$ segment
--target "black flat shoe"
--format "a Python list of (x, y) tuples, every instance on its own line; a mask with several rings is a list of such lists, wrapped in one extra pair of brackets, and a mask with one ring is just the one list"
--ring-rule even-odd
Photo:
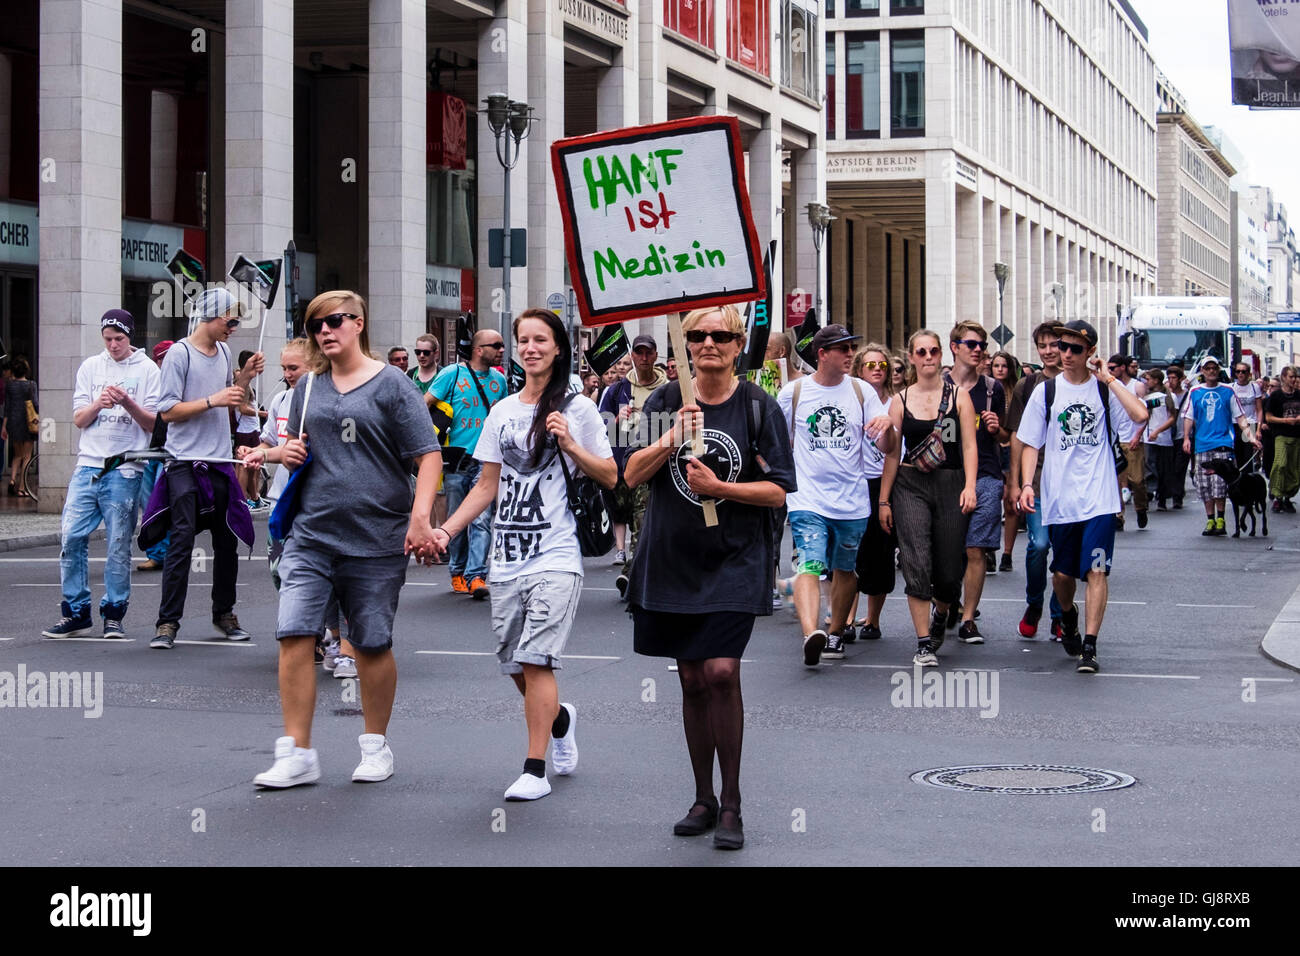
[[(744, 843), (743, 822), (738, 809), (724, 807), (719, 810), (719, 822), (714, 834), (713, 843), (715, 848), (727, 850), (737, 850), (743, 847)], [(734, 815), (735, 821), (735, 827), (726, 827), (721, 824), (721, 813), (729, 813)]]
[(673, 834), (681, 836), (699, 836), (716, 826), (719, 810), (716, 800), (711, 803), (699, 801), (692, 805), (691, 810), (697, 807), (705, 807), (706, 813), (692, 816), (690, 812), (673, 826)]

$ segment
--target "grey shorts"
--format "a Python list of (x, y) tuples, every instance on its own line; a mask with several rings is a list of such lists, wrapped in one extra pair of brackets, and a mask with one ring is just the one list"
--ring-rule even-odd
[(393, 624), (400, 591), (405, 581), (409, 560), (408, 556), (352, 557), (301, 546), (292, 534), (285, 544), (278, 568), (280, 580), (277, 639), (300, 636), (322, 637), (327, 609), (336, 594), (339, 606), (348, 623), (348, 641), (360, 651), (373, 653), (391, 649)]
[(502, 674), (520, 674), (525, 664), (561, 669), (560, 659), (572, 627), (582, 589), (583, 576), (570, 572), (545, 572), (534, 574), (525, 574), (505, 582), (492, 582), (491, 587), (492, 625), (498, 640), (497, 654)]
[(1002, 531), (1000, 522), (1003, 513), (1002, 500), (1004, 485), (1002, 480), (987, 476), (977, 477), (976, 490), (977, 505), (970, 517), (965, 544), (966, 548), (999, 548), (1002, 543)]

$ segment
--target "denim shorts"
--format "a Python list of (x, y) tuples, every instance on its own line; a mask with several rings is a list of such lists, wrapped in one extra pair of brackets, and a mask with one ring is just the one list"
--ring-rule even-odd
[(502, 674), (521, 674), (524, 664), (561, 669), (560, 658), (571, 630), (582, 590), (583, 576), (570, 572), (543, 572), (534, 574), (523, 574), (504, 582), (493, 582), (491, 586), (492, 624), (498, 640), (497, 654)]
[(323, 637), (326, 613), (332, 595), (336, 593), (341, 611), (348, 624), (348, 641), (361, 652), (377, 653), (391, 648), (393, 624), (400, 591), (405, 581), (409, 559), (406, 555), (358, 557), (332, 553), (301, 545), (299, 539), (291, 535), (285, 543), (278, 570), (281, 581), (276, 639), (299, 636)]
[(870, 518), (852, 519), (831, 519), (810, 511), (799, 510), (788, 513), (794, 547), (798, 555), (798, 565), (795, 569), (796, 574), (802, 573), (820, 575), (835, 571), (855, 571), (859, 544)]
[(976, 484), (976, 508), (970, 516), (965, 544), (966, 548), (999, 548), (1002, 543), (1002, 533), (1001, 520), (1003, 512), (1002, 501), (1004, 482), (1000, 479), (987, 476), (978, 476)]

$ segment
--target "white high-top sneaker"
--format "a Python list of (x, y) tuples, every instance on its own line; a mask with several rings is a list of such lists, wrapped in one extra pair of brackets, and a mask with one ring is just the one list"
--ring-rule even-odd
[(284, 736), (277, 739), (275, 747), (275, 762), (269, 770), (256, 776), (253, 781), (256, 786), (266, 788), (286, 788), (317, 782), (320, 778), (320, 767), (316, 750), (297, 747), (292, 736)]

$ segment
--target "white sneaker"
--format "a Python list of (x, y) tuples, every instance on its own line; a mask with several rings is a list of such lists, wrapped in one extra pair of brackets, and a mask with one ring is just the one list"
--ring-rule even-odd
[(269, 770), (256, 776), (253, 781), (256, 786), (264, 788), (286, 788), (317, 782), (320, 778), (320, 768), (316, 749), (296, 748), (294, 737), (284, 736), (277, 739), (275, 747), (275, 762)]
[(505, 791), (504, 798), (508, 801), (526, 801), (535, 800), (548, 795), (551, 791), (551, 786), (545, 777), (537, 777), (530, 773), (525, 772)]
[(575, 736), (577, 716), (576, 707), (568, 703), (561, 703), (561, 707), (568, 711), (570, 719), (568, 730), (562, 738), (553, 738), (551, 751), (552, 765), (557, 775), (569, 775), (576, 769), (579, 754)]
[(335, 659), (333, 670), (333, 678), (340, 679), (357, 678), (357, 673), (356, 664), (353, 658), (346, 656), (340, 656)]
[(336, 663), (340, 655), (340, 643), (338, 639), (326, 641), (325, 648), (325, 659), (323, 663), (324, 670), (332, 672), (335, 669)]
[(362, 753), (362, 760), (353, 773), (352, 778), (353, 782), (379, 782), (387, 779), (393, 775), (394, 760), (392, 752), (388, 746), (384, 734), (361, 734), (358, 739)]

